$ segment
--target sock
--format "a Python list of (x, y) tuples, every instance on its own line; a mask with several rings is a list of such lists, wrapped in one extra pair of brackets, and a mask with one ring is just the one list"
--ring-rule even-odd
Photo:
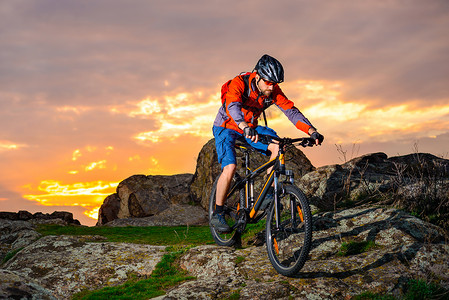
[(221, 205), (216, 205), (215, 210), (215, 212), (213, 213), (218, 214), (223, 212), (223, 206)]

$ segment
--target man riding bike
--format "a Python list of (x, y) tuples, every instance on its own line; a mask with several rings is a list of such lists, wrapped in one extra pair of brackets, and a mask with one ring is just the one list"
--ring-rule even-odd
[[(284, 94), (278, 84), (284, 81), (284, 71), (281, 62), (266, 54), (260, 58), (251, 74), (245, 79), (243, 75), (236, 76), (229, 84), (224, 103), (219, 110), (213, 125), (213, 131), (218, 159), (222, 169), (217, 185), (215, 210), (210, 222), (218, 232), (228, 232), (230, 228), (223, 215), (223, 206), (228, 190), (236, 169), (236, 155), (234, 146), (237, 139), (244, 136), (249, 144), (254, 148), (265, 155), (270, 156), (270, 160), (275, 158), (280, 147), (275, 143), (266, 144), (259, 141), (258, 134), (278, 136), (274, 130), (266, 126), (258, 126), (258, 119), (266, 107), (272, 104), (276, 105), (298, 129), (310, 135), (315, 141), (317, 145), (321, 144), (324, 138), (309, 121)], [(247, 87), (244, 80), (248, 80)]]

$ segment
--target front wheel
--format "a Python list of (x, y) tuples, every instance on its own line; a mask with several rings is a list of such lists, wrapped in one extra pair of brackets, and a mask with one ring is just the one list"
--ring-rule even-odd
[[(228, 224), (231, 228), (236, 224), (240, 201), (240, 197), (244, 197), (244, 189), (235, 192), (231, 195), (226, 198), (224, 205), (224, 213), (225, 219)], [(210, 224), (210, 228), (212, 236), (216, 243), (221, 246), (230, 246), (239, 245), (241, 242), (241, 235), (240, 231), (235, 229), (228, 233), (221, 233), (218, 231)], [(209, 201), (209, 213), (208, 211), (209, 220), (211, 220), (213, 213), (215, 209), (217, 184), (219, 177), (215, 181), (212, 189)], [(231, 186), (235, 183), (235, 179), (232, 180)]]
[[(267, 216), (266, 231), (267, 252), (270, 260), (274, 268), (281, 274), (285, 276), (293, 276), (302, 268), (308, 257), (311, 245), (312, 235), (312, 218), (310, 208), (307, 200), (304, 194), (296, 186), (290, 185), (285, 185), (282, 194), (279, 195), (279, 204), (277, 208), (274, 202), (271, 206)], [(276, 224), (277, 215), (279, 218), (278, 227)]]

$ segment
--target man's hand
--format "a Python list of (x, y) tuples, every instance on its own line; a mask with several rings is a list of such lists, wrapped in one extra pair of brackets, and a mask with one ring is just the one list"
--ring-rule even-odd
[(243, 130), (244, 134), (246, 138), (251, 139), (252, 142), (257, 143), (258, 140), (258, 136), (257, 131), (253, 128), (249, 127), (245, 127)]
[(316, 131), (315, 131), (310, 135), (311, 137), (311, 138), (315, 140), (316, 145), (321, 145), (322, 141), (323, 143), (324, 138), (325, 137)]

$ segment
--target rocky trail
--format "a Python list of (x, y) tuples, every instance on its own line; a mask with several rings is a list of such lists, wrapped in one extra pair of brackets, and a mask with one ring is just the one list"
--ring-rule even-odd
[[(191, 248), (179, 260), (179, 266), (197, 278), (173, 288), (158, 299), (225, 299), (237, 295), (242, 299), (347, 299), (366, 291), (402, 295), (409, 279), (416, 278), (437, 282), (441, 286), (449, 286), (449, 247), (447, 237), (441, 229), (396, 209), (368, 206), (314, 215), (313, 248), (308, 261), (295, 278), (288, 278), (277, 274), (268, 260), (265, 245), (238, 249), (208, 245)], [(7, 298), (22, 297), (26, 299), (70, 299), (73, 294), (85, 289), (96, 289), (125, 282), (131, 273), (143, 278), (149, 275), (165, 252), (165, 247), (148, 245), (104, 242), (104, 238), (97, 236), (48, 236), (40, 238), (32, 223), (25, 221), (0, 220), (0, 227), (2, 234), (2, 247), (24, 247), (0, 267), (0, 295)], [(353, 244), (371, 244), (369, 249), (353, 253), (340, 253), (342, 243)]]

